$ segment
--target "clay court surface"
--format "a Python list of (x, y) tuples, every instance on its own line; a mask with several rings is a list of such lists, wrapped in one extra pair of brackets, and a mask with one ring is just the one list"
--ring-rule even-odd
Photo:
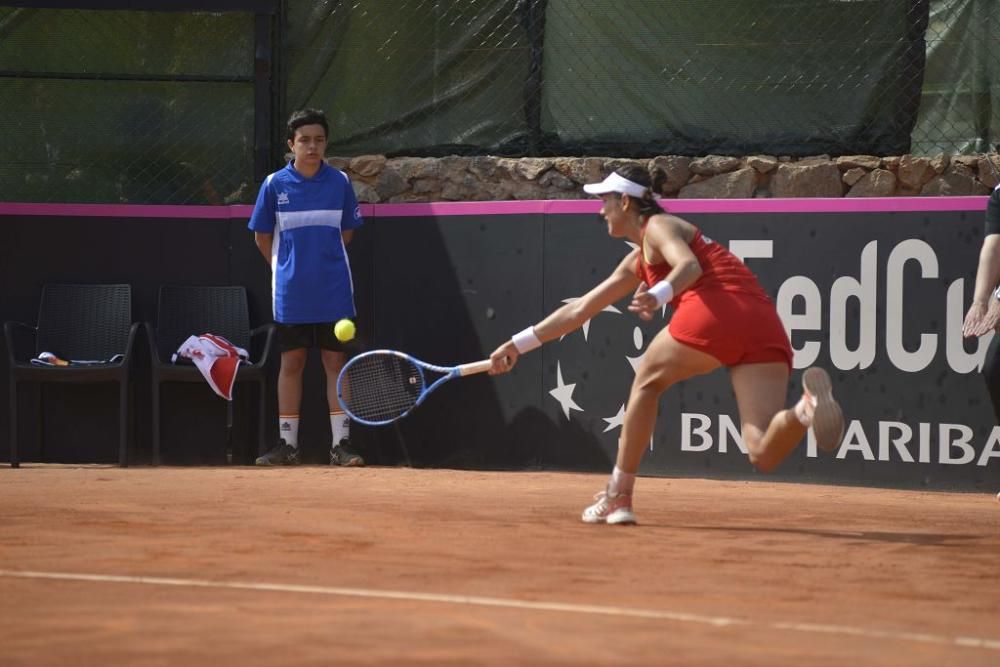
[(991, 494), (921, 492), (742, 481), (641, 478), (637, 488), (638, 527), (587, 526), (578, 521), (579, 512), (604, 482), (605, 475), (522, 472), (504, 473), (396, 468), (120, 468), (29, 464), (17, 470), (0, 467), (0, 665), (625, 665), (1000, 665), (1000, 506)]

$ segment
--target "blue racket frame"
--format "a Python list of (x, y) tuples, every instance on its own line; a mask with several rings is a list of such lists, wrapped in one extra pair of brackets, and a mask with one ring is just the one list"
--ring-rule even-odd
[[(340, 405), (352, 420), (367, 426), (382, 426), (390, 424), (408, 415), (424, 401), (428, 395), (446, 382), (455, 378), (489, 371), (492, 364), (491, 359), (450, 367), (431, 364), (423, 361), (401, 351), (385, 349), (379, 349), (362, 353), (349, 360), (340, 371), (337, 381), (337, 397)], [(343, 394), (343, 383), (345, 374), (352, 365), (372, 357), (388, 355), (394, 356), (412, 363), (420, 374), (421, 391), (413, 405), (397, 416), (389, 419), (373, 420), (363, 418), (355, 414), (345, 402)], [(440, 373), (443, 375), (428, 386), (424, 374), (424, 370)]]

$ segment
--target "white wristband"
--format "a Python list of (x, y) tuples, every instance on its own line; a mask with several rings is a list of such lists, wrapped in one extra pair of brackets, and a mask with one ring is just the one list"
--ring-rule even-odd
[(674, 291), (670, 282), (664, 279), (649, 288), (648, 293), (653, 295), (656, 299), (658, 307), (661, 307), (672, 300), (674, 296)]
[(523, 354), (540, 347), (542, 344), (535, 333), (532, 325), (522, 331), (514, 335), (511, 339), (518, 352)]

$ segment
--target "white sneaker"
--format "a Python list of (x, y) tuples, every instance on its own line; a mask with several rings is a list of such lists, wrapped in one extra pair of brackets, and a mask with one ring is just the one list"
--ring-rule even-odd
[(622, 524), (637, 524), (636, 518), (632, 510), (632, 495), (622, 494), (611, 496), (605, 490), (593, 496), (597, 502), (585, 509), (581, 517), (584, 523), (605, 523), (613, 525)]
[(817, 367), (809, 367), (803, 374), (803, 384), (806, 414), (814, 433), (818, 447), (825, 451), (834, 451), (841, 444), (844, 432), (844, 422), (842, 410), (832, 394), (832, 385), (829, 375), (824, 369)]

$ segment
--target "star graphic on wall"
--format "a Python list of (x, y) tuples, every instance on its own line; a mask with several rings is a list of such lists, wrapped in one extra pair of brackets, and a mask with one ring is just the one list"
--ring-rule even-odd
[(641, 361), (644, 355), (644, 353), (635, 357), (625, 356), (631, 366), (634, 374), (637, 368)]
[(644, 343), (642, 331), (640, 327), (636, 326), (633, 330), (633, 343), (636, 349), (639, 353), (637, 356), (633, 357), (626, 355), (627, 360), (631, 366), (634, 374), (637, 368), (645, 354), (643, 349)]
[[(623, 403), (615, 416), (610, 418), (601, 418), (609, 425), (604, 429), (603, 434), (616, 428), (621, 428), (623, 424), (625, 412), (625, 404)], [(651, 434), (648, 446), (651, 451), (654, 449), (654, 434)]]
[(605, 433), (614, 429), (622, 427), (625, 411), (625, 405), (623, 402), (616, 415), (610, 418), (602, 418), (608, 425), (603, 432)]
[[(589, 329), (591, 320), (587, 320), (582, 326), (582, 329), (585, 341), (588, 341)], [(611, 304), (603, 309), (602, 312), (608, 312), (616, 314), (621, 314), (621, 311)], [(561, 303), (567, 304), (578, 300), (578, 297), (563, 299)], [(559, 338), (562, 340), (565, 336), (565, 335)]]
[(561, 363), (557, 361), (557, 386), (549, 392), (560, 404), (567, 419), (570, 420), (570, 410), (575, 410), (583, 412), (583, 409), (578, 406), (572, 397), (576, 384), (565, 384), (563, 378), (561, 371)]
[[(575, 410), (586, 415), (586, 411), (573, 400), (573, 394), (577, 383), (566, 384), (561, 371), (561, 363), (557, 358), (557, 386), (549, 392), (559, 403), (567, 419), (570, 420), (570, 411)], [(625, 356), (634, 374), (645, 353), (646, 341), (641, 326), (634, 326), (632, 330), (632, 343), (637, 353), (634, 357), (627, 354)], [(603, 434), (623, 427), (625, 412), (624, 402), (619, 408), (617, 414), (612, 417), (602, 418), (607, 424)], [(623, 311), (611, 304), (600, 311), (618, 315), (622, 315)], [(585, 342), (589, 342), (589, 330), (592, 320), (587, 320), (582, 326)], [(563, 304), (568, 304), (577, 301), (579, 297), (561, 299)], [(629, 246), (633, 249), (639, 248), (636, 244), (628, 242)], [(666, 311), (666, 304), (661, 310), (661, 314), (665, 317)], [(653, 449), (653, 440), (651, 436), (649, 446)]]

